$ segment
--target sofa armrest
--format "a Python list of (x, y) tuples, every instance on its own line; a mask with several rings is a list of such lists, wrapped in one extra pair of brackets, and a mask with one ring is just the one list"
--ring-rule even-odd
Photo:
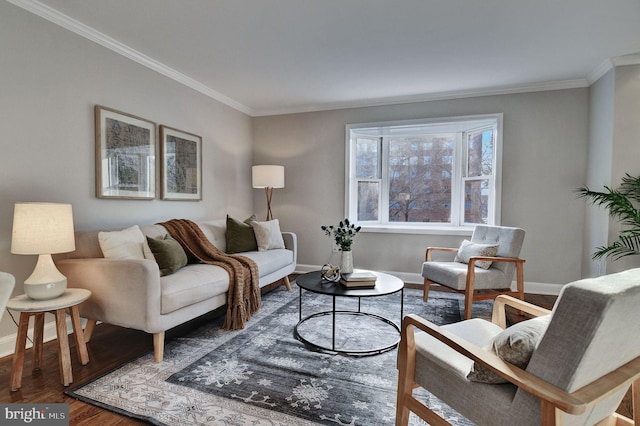
[(286, 249), (292, 250), (294, 255), (293, 260), (294, 263), (297, 263), (297, 236), (295, 233), (291, 232), (281, 232), (282, 234)]
[(162, 330), (155, 330), (157, 322), (154, 318), (160, 315), (160, 275), (157, 263), (151, 260), (124, 260), (97, 258), (84, 258), (82, 259), (68, 259), (57, 262), (58, 269), (67, 277), (69, 287), (85, 288), (92, 292), (91, 297), (78, 307), (82, 317), (116, 325), (154, 333)]

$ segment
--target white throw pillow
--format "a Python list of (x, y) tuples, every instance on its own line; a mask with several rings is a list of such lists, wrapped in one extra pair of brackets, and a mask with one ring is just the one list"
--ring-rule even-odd
[(138, 226), (134, 226), (118, 231), (102, 231), (98, 233), (99, 244), (105, 258), (114, 259), (135, 259), (142, 260), (144, 259), (155, 260), (151, 251), (146, 241), (146, 238)]
[[(465, 239), (461, 244), (455, 257), (454, 261), (468, 264), (471, 257), (481, 256), (492, 257), (496, 256), (499, 244), (480, 244), (471, 242)], [(473, 265), (487, 270), (491, 265), (493, 261), (476, 261)]]
[(258, 246), (258, 251), (264, 251), (272, 249), (284, 249), (285, 247), (283, 238), (280, 230), (278, 218), (273, 220), (264, 222), (255, 221), (251, 222), (255, 235)]

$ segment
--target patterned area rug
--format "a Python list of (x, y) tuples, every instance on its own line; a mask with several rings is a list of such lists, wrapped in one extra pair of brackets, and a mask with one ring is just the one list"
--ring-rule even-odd
[[(393, 425), (395, 420), (395, 398), (397, 375), (395, 349), (369, 357), (348, 356), (312, 351), (293, 337), (293, 329), (299, 319), (299, 289), (295, 285), (291, 293), (281, 287), (263, 296), (263, 307), (250, 321), (244, 331), (220, 331), (221, 319), (202, 326), (183, 337), (167, 341), (164, 362), (155, 364), (151, 352), (87, 384), (66, 392), (70, 396), (106, 409), (161, 425), (280, 425), (284, 426), (317, 424), (334, 425)], [(337, 316), (335, 348), (354, 350), (393, 344), (397, 338), (397, 331), (387, 324), (365, 317)], [(404, 314), (416, 313), (438, 324), (460, 321), (463, 307), (462, 297), (456, 293), (431, 292), (428, 303), (422, 302), (421, 290), (404, 289)], [(362, 299), (361, 310), (387, 318), (400, 325), (400, 293), (392, 295)], [(331, 315), (325, 315), (304, 323), (299, 331), (307, 340), (331, 347)], [(331, 297), (303, 291), (302, 300), (303, 316), (331, 309)], [(426, 392), (422, 391), (417, 395), (454, 425), (472, 425), (468, 421)], [(357, 299), (337, 298), (337, 310), (357, 310)], [(474, 315), (488, 317), (491, 310), (491, 302), (474, 303)], [(425, 423), (412, 414), (410, 424), (419, 425)]]

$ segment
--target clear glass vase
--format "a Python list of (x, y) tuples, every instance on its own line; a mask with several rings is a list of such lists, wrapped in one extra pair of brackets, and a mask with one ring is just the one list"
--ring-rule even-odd
[(352, 273), (353, 271), (353, 260), (352, 251), (341, 251), (340, 273), (344, 274), (347, 273)]

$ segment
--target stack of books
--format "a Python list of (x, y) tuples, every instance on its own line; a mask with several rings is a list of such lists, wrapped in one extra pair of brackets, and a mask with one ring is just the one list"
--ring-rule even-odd
[(353, 288), (368, 288), (375, 287), (377, 277), (375, 273), (368, 271), (353, 271), (355, 272), (341, 275), (340, 283), (346, 287)]

